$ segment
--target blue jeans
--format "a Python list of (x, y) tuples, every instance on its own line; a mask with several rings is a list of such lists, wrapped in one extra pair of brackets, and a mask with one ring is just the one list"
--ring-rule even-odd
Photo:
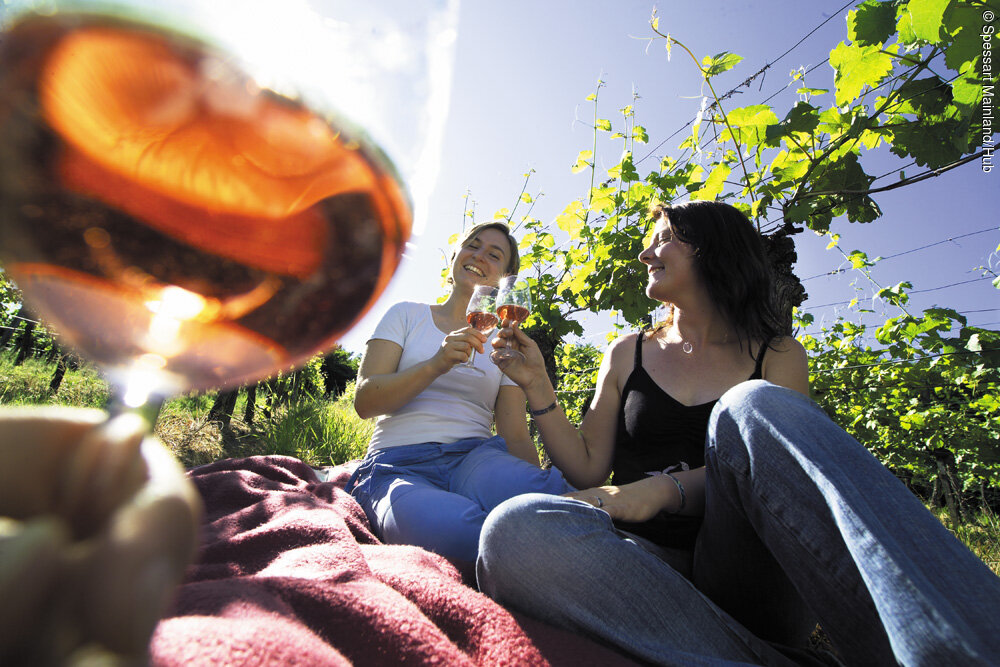
[(606, 512), (570, 499), (530, 495), (507, 501), (490, 514), (482, 530), (477, 576), (482, 590), (501, 602), (548, 621), (603, 639), (656, 664), (786, 664), (799, 646), (817, 618), (847, 665), (999, 665), (1000, 657), (1000, 580), (944, 527), (891, 473), (802, 394), (761, 381), (750, 381), (733, 388), (721, 398), (712, 414), (706, 446), (706, 506), (704, 522), (693, 553), (658, 551), (616, 530)]
[(486, 440), (468, 439), (448, 444), (431, 443), (400, 446), (379, 451), (367, 457), (356, 470), (348, 487), (364, 510), (375, 532), (384, 543), (417, 545), (448, 557), (472, 563), (476, 560), (480, 531), (487, 513), (502, 502), (518, 494), (532, 492), (559, 494), (572, 490), (556, 468), (544, 470), (508, 453), (504, 440), (498, 436)]

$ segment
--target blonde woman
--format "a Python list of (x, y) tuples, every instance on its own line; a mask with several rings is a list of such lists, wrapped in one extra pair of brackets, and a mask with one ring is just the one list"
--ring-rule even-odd
[(483, 374), (465, 373), (455, 367), (467, 361), (474, 349), (483, 353), (486, 336), (466, 323), (466, 306), (477, 285), (496, 285), (502, 275), (516, 274), (519, 268), (517, 243), (504, 223), (494, 222), (474, 226), (458, 242), (452, 254), (450, 270), (451, 293), (440, 305), (406, 302), (392, 306), (369, 339), (359, 372), (354, 408), (364, 418), (379, 417), (367, 455), (352, 479), (352, 494), (364, 508), (376, 533), (386, 542), (419, 545), (458, 561), (471, 563), (476, 559), (480, 529), (488, 511), (510, 496), (527, 492), (562, 493), (570, 490), (558, 469), (542, 470), (526, 425), (524, 392), (502, 374), (484, 353), (476, 356), (476, 364)]

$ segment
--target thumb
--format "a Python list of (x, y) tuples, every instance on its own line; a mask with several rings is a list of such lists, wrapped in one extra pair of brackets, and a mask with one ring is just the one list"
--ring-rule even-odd
[(158, 620), (170, 602), (176, 585), (181, 581), (185, 567), (193, 558), (197, 544), (197, 530), (201, 511), (200, 498), (178, 463), (158, 440), (148, 437), (142, 443), (142, 452), (149, 469), (150, 480), (130, 503), (113, 515), (85, 570), (90, 585), (84, 600), (86, 622), (92, 635), (113, 651), (140, 654), (148, 642)]
[(521, 345), (534, 345), (534, 340), (518, 326), (514, 326), (512, 329), (514, 333), (514, 336)]

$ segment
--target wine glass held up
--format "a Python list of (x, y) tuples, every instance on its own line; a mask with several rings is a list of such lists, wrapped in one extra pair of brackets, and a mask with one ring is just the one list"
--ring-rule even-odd
[[(509, 322), (510, 326), (519, 325), (525, 321), (529, 315), (532, 307), (530, 289), (527, 283), (516, 276), (508, 276), (500, 280), (497, 298), (497, 314), (502, 322)], [(506, 346), (494, 352), (495, 358), (499, 360), (514, 358), (519, 356), (523, 358), (521, 353), (511, 348), (510, 339), (507, 340)]]
[[(487, 285), (477, 285), (466, 309), (466, 317), (469, 324), (478, 331), (488, 335), (497, 325), (499, 320), (496, 311), (496, 301), (498, 293), (498, 288)], [(474, 365), (476, 351), (474, 347), (468, 360), (456, 366), (456, 370), (463, 372), (470, 372), (481, 375), (486, 374)]]
[[(144, 408), (151, 419), (163, 398), (177, 392), (240, 385), (292, 367), (332, 346), (375, 302), (399, 264), (412, 225), (412, 203), (400, 173), (418, 174), (429, 143), (438, 137), (449, 74), (455, 9), (445, 0), (413, 9), (408, 2), (365, 3), (325, 0), (326, 17), (309, 14), (307, 2), (280, 6), (255, 0), (121, 0), (115, 5), (97, 0), (8, 0), (0, 17), (0, 262), (27, 302), (68, 345), (103, 366), (121, 410)], [(103, 435), (93, 435), (93, 417), (76, 432), (88, 445), (62, 459), (81, 489), (89, 478), (100, 481), (105, 460), (128, 472), (133, 462), (155, 483), (158, 456), (113, 418)], [(49, 421), (5, 413), (0, 417), (40, 437), (67, 429), (42, 427)], [(82, 606), (78, 614), (131, 628), (137, 610), (100, 613)], [(91, 637), (84, 617), (81, 630), (58, 635), (102, 642), (114, 650), (133, 650), (138, 644)], [(145, 487), (142, 482), (101, 516), (109, 526)], [(101, 525), (87, 531), (69, 530), (71, 542), (99, 539)], [(119, 589), (137, 590), (133, 568), (121, 567)], [(57, 576), (67, 594), (74, 594), (75, 578)], [(50, 618), (30, 618), (30, 627), (51, 628)], [(0, 514), (26, 523), (32, 516), (16, 516), (0, 503)], [(72, 518), (41, 508), (72, 528)], [(145, 600), (156, 616), (163, 600)], [(94, 438), (112, 445), (91, 448)], [(52, 607), (33, 607), (41, 615)]]

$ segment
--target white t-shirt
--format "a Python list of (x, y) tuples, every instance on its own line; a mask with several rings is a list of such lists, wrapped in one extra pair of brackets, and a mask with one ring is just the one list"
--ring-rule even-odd
[[(500, 385), (516, 385), (491, 362), (488, 354), (476, 353), (474, 363), (485, 375), (474, 374), (455, 368), (434, 380), (430, 385), (408, 403), (393, 413), (379, 417), (367, 453), (392, 447), (430, 442), (449, 443), (468, 438), (487, 438), (492, 436), (493, 412)], [(376, 327), (371, 338), (391, 341), (403, 347), (397, 370), (403, 371), (432, 357), (440, 347), (445, 335), (435, 324), (428, 303), (400, 302), (391, 307)]]

